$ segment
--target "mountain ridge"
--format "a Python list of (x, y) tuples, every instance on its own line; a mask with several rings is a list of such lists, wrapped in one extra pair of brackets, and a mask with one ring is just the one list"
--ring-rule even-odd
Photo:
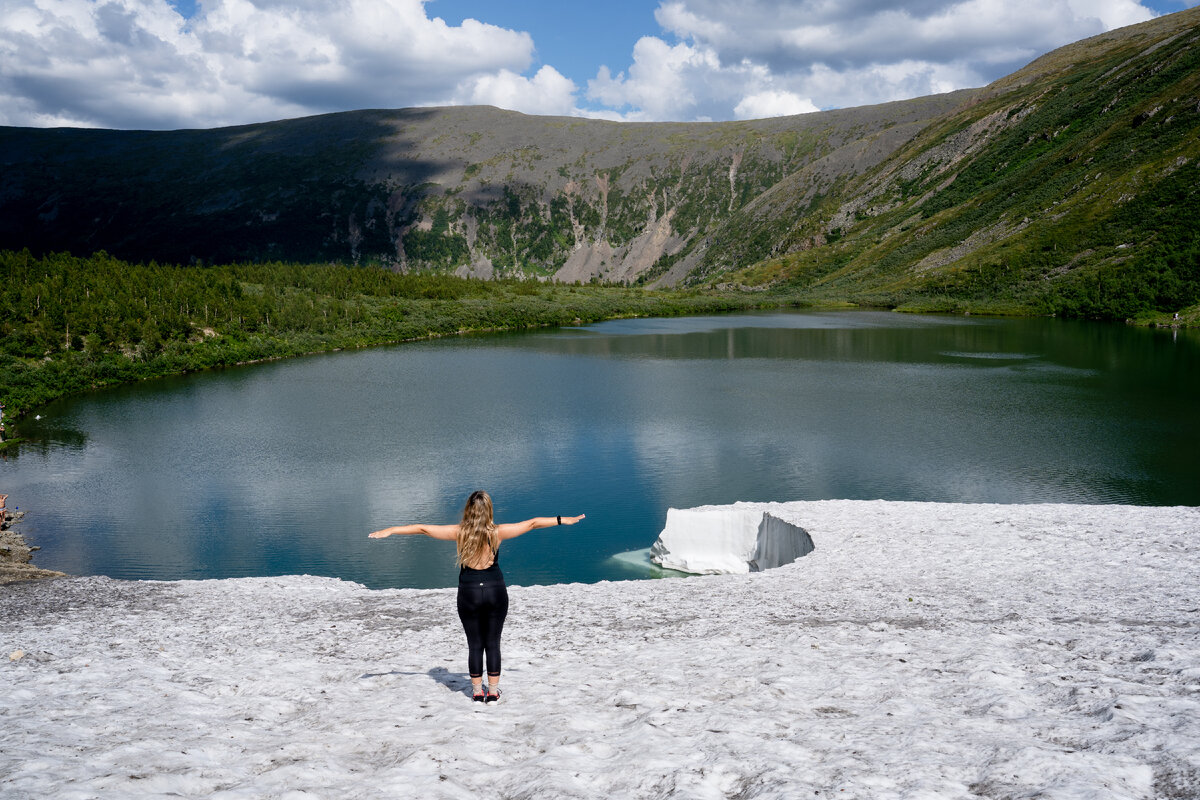
[[(1058, 313), (1114, 316), (1131, 307), (1195, 303), (1200, 290), (1195, 261), (1200, 115), (1200, 9), (1191, 9), (1066, 45), (985, 87), (884, 104), (755, 121), (706, 123), (622, 123), (564, 117), (536, 117), (484, 107), (355, 111), (220, 129), (162, 132), (0, 128), (0, 249), (104, 251), (132, 260), (186, 263), (271, 260), (378, 265), (397, 270), (663, 285), (716, 284), (754, 288), (774, 284), (864, 303), (947, 308), (987, 302)], [(1108, 287), (1135, 276), (1118, 299), (1084, 285), (1109, 270)], [(1182, 287), (1165, 292), (1146, 273), (1182, 273)]]
[(922, 123), (960, 102), (963, 93), (785, 118), (723, 123), (621, 123), (558, 117), (534, 117), (487, 107), (356, 111), (221, 129), (162, 132), (0, 128), (6, 175), (0, 183), (0, 247), (85, 252), (102, 249), (125, 259), (182, 262), (278, 259), (370, 263), (401, 269), (457, 269), (461, 275), (552, 275), (565, 280), (633, 280), (789, 173), (842, 147), (876, 143), (852, 168), (867, 167), (917, 131)]

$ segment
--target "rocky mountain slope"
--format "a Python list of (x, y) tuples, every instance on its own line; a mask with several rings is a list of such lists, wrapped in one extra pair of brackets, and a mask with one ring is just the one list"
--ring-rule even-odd
[(477, 275), (530, 275), (647, 283), (790, 283), (813, 292), (871, 301), (952, 302), (982, 294), (1025, 303), (1045, 285), (1080, 281), (1080, 293), (1094, 292), (1095, 274), (1153, 270), (1194, 250), (1200, 107), (1200, 9), (1192, 9), (1061, 48), (989, 87), (895, 103), (750, 122), (628, 124), (532, 116), (480, 107), (351, 112), (224, 129), (168, 132), (0, 129), (0, 247), (84, 253), (102, 249), (123, 258), (174, 262), (267, 260), (340, 262)]
[(104, 249), (123, 258), (180, 261), (282, 260), (375, 263), (406, 269), (451, 269), (487, 276), (497, 274), (555, 275), (565, 280), (633, 280), (672, 259), (694, 264), (697, 239), (785, 177), (819, 161), (837, 161), (826, 182), (860, 174), (916, 135), (928, 122), (961, 102), (961, 96), (944, 96), (874, 107), (744, 123), (690, 124), (622, 124), (581, 119), (534, 117), (487, 107), (353, 112), (217, 130), (161, 132), (5, 129), (0, 134), (5, 163), (0, 208), (0, 246), (83, 252)]

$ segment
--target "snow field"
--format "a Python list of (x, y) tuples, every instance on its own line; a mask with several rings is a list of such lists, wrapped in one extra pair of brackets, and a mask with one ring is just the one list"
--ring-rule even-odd
[(792, 564), (760, 573), (578, 585), (513, 587), (504, 643), (503, 700), (490, 707), (469, 701), (464, 638), (454, 610), (454, 590), (373, 590), (327, 578), (295, 577), (168, 583), (67, 578), (0, 589), (0, 795), (6, 798), (183, 797), (252, 798), (507, 797), (1200, 798), (1200, 509), (1051, 505), (1015, 506), (829, 501), (767, 505), (810, 532), (817, 549)]

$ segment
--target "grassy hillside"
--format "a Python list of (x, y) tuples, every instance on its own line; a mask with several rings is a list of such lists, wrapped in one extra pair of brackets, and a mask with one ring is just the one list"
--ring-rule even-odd
[(752, 237), (767, 229), (787, 253), (731, 272), (720, 280), (753, 285), (781, 282), (823, 296), (920, 309), (1016, 311), (1121, 319), (1194, 306), (1200, 295), (1200, 8), (1064, 47), (979, 93), (971, 103), (940, 119), (886, 161), (820, 203), (800, 206), (793, 189), (781, 207), (766, 207), (767, 197), (749, 206), (727, 225)]

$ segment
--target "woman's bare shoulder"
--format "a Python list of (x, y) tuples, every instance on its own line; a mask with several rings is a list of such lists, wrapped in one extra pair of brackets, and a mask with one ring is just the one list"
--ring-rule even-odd
[(422, 525), (423, 532), (432, 538), (444, 540), (457, 540), (460, 530), (460, 525), (456, 524), (450, 525)]

